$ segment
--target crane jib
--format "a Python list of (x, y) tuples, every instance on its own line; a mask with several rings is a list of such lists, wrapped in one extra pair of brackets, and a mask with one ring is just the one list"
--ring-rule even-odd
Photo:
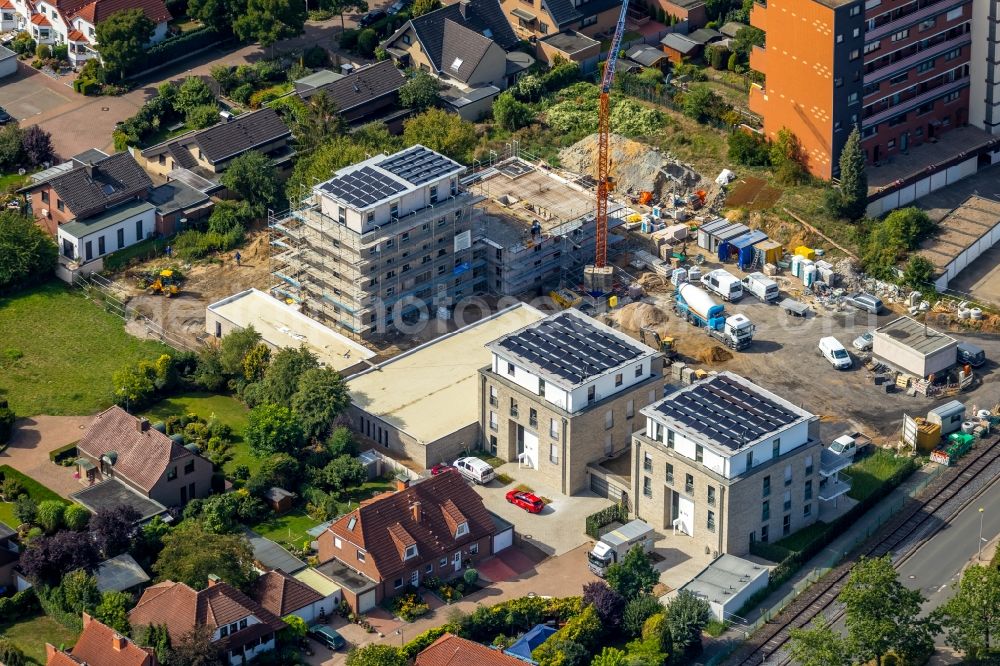
[(609, 53), (602, 80), (601, 91), (606, 93), (610, 91), (617, 63), (621, 43), (625, 29), (629, 0), (624, 0), (611, 44)]

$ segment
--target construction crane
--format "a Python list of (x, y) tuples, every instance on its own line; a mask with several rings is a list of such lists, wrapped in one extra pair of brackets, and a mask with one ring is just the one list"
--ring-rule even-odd
[(606, 267), (608, 224), (607, 213), (609, 194), (614, 185), (610, 175), (610, 102), (609, 98), (618, 59), (620, 46), (625, 30), (629, 0), (624, 0), (622, 6), (612, 41), (601, 84), (599, 102), (597, 203), (596, 224), (596, 250), (595, 267), (600, 268)]

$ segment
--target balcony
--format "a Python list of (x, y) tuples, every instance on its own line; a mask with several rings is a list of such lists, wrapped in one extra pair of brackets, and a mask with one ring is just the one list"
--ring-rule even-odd
[[(963, 47), (971, 43), (971, 35), (967, 33), (962, 33), (937, 42), (932, 45), (922, 46), (923, 42), (900, 50), (894, 54), (883, 56), (879, 60), (886, 58), (890, 60), (876, 66), (876, 60), (866, 64), (864, 74), (865, 83), (871, 83), (892, 77), (926, 60), (930, 59), (954, 49)], [(910, 50), (914, 51), (903, 57), (893, 60), (898, 54)], [(963, 59), (955, 58), (955, 66), (962, 63)]]
[(851, 488), (851, 483), (850, 479), (838, 473), (822, 478), (820, 484), (817, 496), (819, 500), (824, 502), (833, 501), (849, 492)]
[(749, 65), (752, 70), (767, 74), (767, 59), (766, 48), (754, 45), (751, 49), (749, 56)]
[(905, 14), (865, 32), (865, 40), (870, 41), (884, 37), (908, 26), (914, 25), (927, 18), (945, 13), (953, 9), (967, 4), (969, 0), (960, 0), (956, 2), (938, 2), (909, 13)]
[(748, 109), (759, 116), (764, 117), (766, 112), (767, 98), (763, 87), (758, 84), (754, 83), (750, 86), (748, 101)]
[(824, 448), (821, 453), (819, 472), (820, 476), (825, 477), (831, 477), (850, 466), (854, 462), (849, 456), (840, 456), (833, 453), (828, 448)]
[(863, 119), (862, 126), (867, 127), (874, 126), (895, 116), (915, 109), (927, 102), (944, 96), (951, 92), (963, 89), (969, 85), (969, 77), (964, 77), (946, 85), (934, 88), (903, 102)]

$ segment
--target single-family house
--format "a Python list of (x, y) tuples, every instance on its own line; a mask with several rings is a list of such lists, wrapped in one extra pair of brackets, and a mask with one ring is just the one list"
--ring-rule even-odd
[(82, 613), (83, 630), (72, 649), (62, 649), (46, 642), (46, 666), (158, 666), (159, 663), (152, 649), (141, 647), (126, 637), (86, 613)]
[(392, 128), (398, 131), (401, 127), (401, 119), (410, 114), (409, 109), (400, 109), (398, 91), (406, 83), (406, 77), (390, 59), (356, 69), (346, 75), (316, 86), (303, 86), (298, 92), (300, 98), (308, 102), (315, 94), (324, 93), (335, 106), (342, 117), (348, 124), (355, 127), (372, 121), (383, 121)]
[(414, 666), (524, 666), (525, 662), (500, 651), (446, 632), (416, 656)]
[(208, 585), (204, 590), (197, 591), (182, 582), (166, 581), (153, 585), (144, 591), (137, 604), (129, 613), (129, 621), (133, 629), (150, 625), (165, 625), (172, 642), (176, 643), (197, 627), (207, 627), (211, 632), (211, 643), (230, 665), (240, 665), (263, 653), (274, 650), (276, 643), (275, 634), (286, 626), (276, 615), (237, 589), (213, 576), (209, 576)]
[(548, 65), (553, 65), (558, 59), (562, 59), (577, 63), (583, 72), (588, 74), (596, 70), (600, 60), (601, 44), (598, 40), (571, 29), (564, 29), (538, 40), (536, 44), (536, 51), (539, 58)]
[(264, 108), (234, 117), (225, 116), (219, 123), (205, 129), (192, 131), (172, 138), (143, 150), (139, 154), (144, 169), (151, 174), (174, 180), (180, 179), (171, 172), (188, 170), (210, 181), (217, 182), (219, 176), (235, 158), (251, 151), (257, 151), (271, 158), (273, 164), (281, 170), (289, 169), (294, 154), (291, 131), (272, 108)]
[(86, 263), (142, 241), (155, 232), (155, 207), (145, 201), (153, 182), (129, 153), (104, 154), (94, 150), (81, 160), (76, 159), (49, 169), (45, 178), (35, 179), (20, 191), (28, 197), (32, 212), (38, 224), (56, 238), (61, 255), (67, 259)]
[[(318, 538), (320, 562), (336, 561), (374, 584), (374, 603), (401, 593), (409, 586), (418, 586), (425, 577), (449, 578), (459, 574), (466, 566), (492, 554), (492, 540), (496, 526), (482, 499), (459, 474), (453, 472), (438, 475), (393, 493), (385, 493), (365, 502), (333, 523)], [(355, 609), (366, 604), (352, 595), (348, 586), (344, 586), (344, 599)]]
[(340, 599), (339, 594), (332, 596), (325, 596), (305, 583), (283, 571), (273, 570), (262, 574), (255, 582), (251, 596), (263, 607), (278, 617), (285, 617), (289, 615), (295, 615), (311, 625), (315, 622), (321, 622), (333, 615), (339, 607)]
[(148, 498), (164, 506), (181, 506), (194, 499), (207, 497), (211, 493), (212, 463), (193, 450), (181, 445), (151, 426), (145, 418), (135, 417), (116, 405), (97, 415), (77, 445), (78, 455), (76, 466), (82, 483), (89, 486), (110, 483), (122, 484), (142, 498)]
[(535, 42), (553, 34), (568, 30), (577, 31), (589, 37), (594, 37), (614, 30), (621, 8), (621, 2), (613, 0), (501, 0), (501, 7), (519, 39)]

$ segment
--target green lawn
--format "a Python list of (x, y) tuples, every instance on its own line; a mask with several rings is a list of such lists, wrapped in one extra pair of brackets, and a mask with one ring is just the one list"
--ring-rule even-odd
[(357, 507), (360, 501), (368, 499), (377, 494), (394, 488), (393, 482), (383, 479), (378, 479), (364, 483), (360, 486), (349, 490), (345, 493), (344, 501), (338, 503), (337, 508), (337, 516), (342, 515)]
[(109, 406), (113, 397), (112, 374), (124, 365), (167, 352), (168, 348), (157, 342), (140, 340), (127, 334), (121, 320), (87, 299), (81, 293), (56, 282), (51, 282), (0, 300), (0, 396), (5, 397), (18, 416), (88, 414)]
[[(7, 465), (1, 465), (0, 470), (0, 478), (14, 477), (18, 479), (29, 495), (37, 504), (47, 500), (57, 500), (65, 503), (69, 503), (53, 491), (29, 477)], [(0, 502), (0, 521), (15, 528), (20, 524), (14, 514), (14, 503)]]
[(192, 413), (207, 420), (213, 417), (233, 428), (233, 459), (224, 465), (224, 471), (228, 476), (238, 465), (246, 465), (253, 474), (260, 466), (261, 460), (253, 456), (243, 439), (246, 426), (248, 410), (241, 402), (230, 396), (201, 392), (181, 393), (163, 400), (153, 406), (147, 411), (146, 416), (151, 422), (162, 421), (168, 417)]
[(884, 449), (877, 449), (874, 454), (850, 466), (843, 472), (852, 479), (852, 487), (847, 496), (859, 501), (866, 498), (902, 469), (913, 464), (909, 458), (901, 457), (895, 457), (892, 452)]
[(14, 503), (0, 502), (0, 522), (1, 522), (13, 528), (17, 527), (18, 522), (14, 514)]
[(12, 192), (22, 186), (28, 179), (27, 175), (23, 176), (15, 172), (16, 173), (5, 174), (0, 177), (0, 193)]
[(292, 546), (297, 549), (302, 547), (303, 543), (313, 540), (306, 532), (320, 523), (311, 518), (301, 509), (296, 509), (287, 513), (277, 516), (272, 514), (269, 518), (251, 527), (257, 533), (286, 547)]
[(42, 666), (46, 665), (46, 657), (45, 644), (50, 643), (58, 647), (62, 646), (69, 648), (76, 642), (78, 635), (59, 624), (45, 615), (40, 615), (33, 618), (9, 624), (0, 617), (0, 635), (4, 635), (22, 650), (30, 663)]
[(775, 543), (775, 545), (796, 552), (802, 551), (808, 545), (825, 532), (829, 526), (826, 522), (818, 521)]

